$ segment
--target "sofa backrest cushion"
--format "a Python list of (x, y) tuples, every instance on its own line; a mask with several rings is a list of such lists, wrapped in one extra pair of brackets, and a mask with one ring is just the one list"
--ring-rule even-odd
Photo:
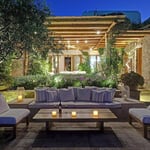
[(112, 91), (110, 90), (105, 90), (103, 101), (105, 103), (112, 103)]
[(105, 91), (92, 90), (92, 96), (91, 100), (92, 102), (103, 103)]
[(59, 95), (60, 101), (64, 102), (67, 101), (75, 101), (75, 97), (74, 94), (73, 89), (59, 89), (59, 93), (58, 91)]
[(73, 89), (74, 95), (76, 100), (77, 98), (77, 88), (79, 87), (68, 87), (68, 89)]
[(35, 91), (36, 102), (46, 102), (46, 90), (48, 89), (44, 88), (36, 88)]
[(6, 101), (5, 100), (4, 96), (1, 94), (0, 95), (0, 114), (9, 110), (9, 107)]
[(93, 89), (87, 88), (77, 88), (77, 100), (75, 101), (82, 101), (86, 102), (87, 100), (87, 102), (91, 101), (91, 90)]
[(58, 94), (57, 90), (47, 90), (46, 93), (46, 102), (58, 102), (59, 101)]

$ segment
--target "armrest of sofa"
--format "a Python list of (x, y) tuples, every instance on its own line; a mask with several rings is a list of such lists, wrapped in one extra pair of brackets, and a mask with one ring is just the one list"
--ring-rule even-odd
[(29, 108), (35, 109), (34, 108), (39, 109), (50, 108), (48, 109), (53, 108), (58, 108), (59, 102), (58, 101), (56, 102), (39, 102), (33, 101), (33, 102), (29, 104)]

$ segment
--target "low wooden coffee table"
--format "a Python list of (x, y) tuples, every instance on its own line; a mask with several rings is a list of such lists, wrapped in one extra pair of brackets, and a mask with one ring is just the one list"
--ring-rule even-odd
[[(97, 124), (97, 126), (103, 133), (104, 129), (104, 122), (114, 121), (114, 119), (118, 119), (117, 118), (114, 113), (112, 113), (110, 109), (97, 109), (98, 113), (98, 115), (97, 116), (93, 116), (93, 109), (64, 109), (62, 110), (62, 114), (59, 114), (57, 109), (40, 109), (37, 113), (33, 118), (33, 121), (40, 122), (45, 122), (46, 124), (46, 131), (49, 131), (50, 127), (51, 127), (53, 122), (86, 122), (96, 122)], [(74, 116), (73, 118), (71, 113), (74, 111), (78, 114), (75, 117)], [(56, 116), (52, 116), (52, 111), (56, 111), (57, 113), (57, 115)]]

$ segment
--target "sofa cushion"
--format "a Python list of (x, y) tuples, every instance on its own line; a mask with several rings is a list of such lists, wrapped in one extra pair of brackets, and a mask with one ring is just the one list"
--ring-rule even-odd
[(59, 95), (60, 101), (75, 101), (75, 97), (74, 94), (73, 89), (60, 89), (59, 91)]
[(58, 108), (59, 102), (58, 101), (56, 102), (38, 102), (38, 103), (34, 101), (33, 102), (29, 104), (29, 108), (32, 109), (42, 109), (47, 108), (45, 109), (56, 108), (54, 109)]
[(12, 125), (15, 124), (19, 123), (22, 119), (29, 115), (30, 111), (27, 109), (8, 109), (10, 110), (6, 111), (5, 112), (0, 114), (0, 123), (1, 125), (6, 124)]
[(92, 90), (92, 96), (91, 101), (94, 102), (103, 103), (103, 102), (105, 91), (102, 91)]
[(106, 103), (112, 103), (112, 92), (109, 90), (105, 90), (104, 95), (103, 102)]
[(135, 117), (141, 121), (141, 122), (150, 124), (150, 110), (146, 108), (130, 108), (129, 110), (129, 114), (133, 115)]
[(35, 91), (36, 102), (46, 102), (46, 90), (48, 89), (44, 88), (36, 88)]
[(74, 95), (76, 100), (77, 98), (77, 88), (79, 87), (68, 87), (68, 89), (73, 89)]
[(59, 101), (58, 94), (59, 93), (55, 90), (47, 90), (46, 93), (46, 102), (55, 102)]
[(89, 88), (77, 88), (77, 101), (86, 101), (84, 102), (88, 101), (87, 102), (91, 101), (91, 89)]
[(62, 107), (64, 108), (68, 108), (72, 109), (70, 108), (74, 109), (77, 108), (86, 109), (84, 108), (88, 109), (103, 108), (121, 108), (121, 103), (117, 102), (109, 103), (104, 103), (90, 102), (84, 102), (78, 101), (80, 102), (76, 101), (74, 102), (62, 102)]
[(9, 107), (6, 101), (5, 100), (4, 96), (1, 94), (0, 95), (0, 114), (4, 112), (9, 110)]

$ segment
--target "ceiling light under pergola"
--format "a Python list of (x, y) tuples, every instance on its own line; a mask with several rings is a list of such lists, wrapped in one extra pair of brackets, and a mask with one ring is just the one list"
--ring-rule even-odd
[(79, 42), (77, 39), (76, 43), (78, 44)]
[(88, 43), (87, 39), (86, 41), (85, 39), (85, 43)]
[(99, 29), (96, 33), (98, 36), (100, 33)]

